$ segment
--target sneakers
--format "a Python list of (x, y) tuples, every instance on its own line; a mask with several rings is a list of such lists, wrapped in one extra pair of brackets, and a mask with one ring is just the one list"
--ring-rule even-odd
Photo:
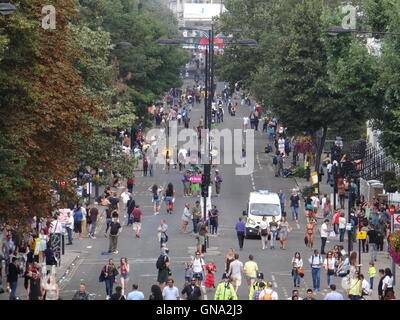
[(106, 300), (109, 300), (110, 298), (110, 296), (108, 294), (106, 297)]
[(116, 250), (112, 253), (117, 254), (118, 254), (118, 250)]
[(107, 233), (104, 233), (104, 235), (107, 239)]

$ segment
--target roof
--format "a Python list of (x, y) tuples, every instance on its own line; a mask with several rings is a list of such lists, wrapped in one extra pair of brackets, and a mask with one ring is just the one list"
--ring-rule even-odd
[(280, 202), (279, 197), (277, 193), (270, 192), (267, 190), (260, 190), (256, 192), (251, 192), (249, 198), (249, 202), (254, 203), (269, 203), (280, 204)]

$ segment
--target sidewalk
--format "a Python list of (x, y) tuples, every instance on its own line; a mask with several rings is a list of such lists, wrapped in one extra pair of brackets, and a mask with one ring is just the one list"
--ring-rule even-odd
[[(384, 251), (377, 253), (377, 261), (375, 262), (375, 266), (377, 273), (374, 279), (373, 289), (370, 296), (365, 297), (366, 300), (379, 300), (378, 295), (377, 287), (379, 283), (380, 279), (378, 272), (380, 268), (381, 269), (390, 268), (393, 273), (392, 266), (392, 260), (390, 256), (387, 252), (386, 245), (384, 247)], [(368, 271), (369, 267), (370, 255), (369, 253), (361, 253), (361, 273), (369, 282), (369, 276)], [(332, 205), (333, 203), (333, 188), (329, 185), (324, 182), (320, 183), (320, 195), (326, 194), (330, 197)], [(396, 265), (396, 269), (395, 282), (394, 290), (396, 298), (400, 298), (400, 267)], [(311, 181), (307, 183), (306, 179), (298, 178), (293, 178), (301, 191), (303, 187), (311, 185)], [(329, 247), (339, 244), (338, 239), (334, 239), (329, 241)], [(341, 243), (347, 252), (348, 241), (346, 234), (345, 238), (345, 242)], [(356, 251), (358, 255), (358, 241), (353, 243), (353, 251)], [(348, 201), (345, 201), (345, 208), (342, 210), (345, 212), (345, 216), (347, 217), (348, 207)], [(337, 208), (341, 208), (338, 202), (338, 197), (337, 199)], [(317, 219), (318, 218), (322, 219), (322, 215), (317, 215)]]

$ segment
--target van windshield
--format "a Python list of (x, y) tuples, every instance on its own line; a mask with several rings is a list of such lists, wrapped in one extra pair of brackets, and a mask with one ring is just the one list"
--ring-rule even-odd
[(279, 216), (281, 213), (279, 205), (275, 204), (261, 203), (253, 203), (251, 204), (250, 205), (250, 214), (256, 216)]

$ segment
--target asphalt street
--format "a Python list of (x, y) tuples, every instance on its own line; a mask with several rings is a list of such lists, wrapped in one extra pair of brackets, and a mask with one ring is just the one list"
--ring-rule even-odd
[[(184, 261), (190, 261), (193, 255), (196, 241), (192, 235), (178, 233), (184, 204), (188, 200), (192, 205), (198, 198), (184, 198), (180, 172), (173, 168), (169, 174), (164, 173), (162, 166), (156, 164), (154, 177), (143, 177), (140, 171), (136, 172), (136, 184), (134, 188), (134, 198), (141, 207), (143, 213), (142, 234), (140, 239), (135, 238), (131, 227), (124, 227), (118, 242), (119, 254), (101, 255), (108, 250), (108, 239), (104, 237), (105, 223), (104, 213), (96, 235), (98, 239), (84, 239), (81, 245), (83, 249), (79, 259), (70, 273), (61, 285), (61, 298), (70, 300), (81, 282), (85, 282), (87, 290), (94, 299), (105, 299), (105, 284), (98, 281), (102, 265), (103, 267), (111, 256), (118, 267), (120, 257), (127, 257), (131, 268), (129, 287), (135, 282), (148, 298), (151, 286), (156, 283), (157, 277), (156, 260), (159, 254), (159, 244), (157, 238), (157, 228), (162, 218), (166, 219), (169, 228), (168, 232), (172, 277), (175, 281), (175, 285), (181, 290), (184, 283)], [(311, 271), (307, 261), (311, 253), (306, 248), (304, 242), (305, 219), (302, 205), (298, 224), (288, 219), (293, 231), (289, 233), (286, 250), (281, 250), (279, 243), (274, 250), (262, 250), (260, 239), (245, 239), (244, 250), (238, 251), (238, 243), (234, 227), (239, 217), (245, 209), (250, 191), (266, 189), (276, 192), (281, 188), (289, 198), (291, 189), (297, 185), (293, 179), (273, 177), (272, 156), (264, 153), (264, 147), (267, 141), (267, 134), (257, 131), (255, 135), (255, 153), (254, 172), (249, 175), (241, 176), (234, 174), (238, 164), (223, 164), (218, 166), (224, 180), (221, 189), (221, 198), (212, 197), (212, 202), (220, 209), (219, 236), (210, 236), (210, 247), (205, 255), (205, 261), (213, 260), (217, 267), (216, 282), (220, 280), (224, 269), (224, 257), (230, 247), (237, 250), (243, 263), (247, 261), (249, 254), (253, 255), (266, 280), (272, 281), (280, 299), (290, 298), (293, 285), (291, 274), (291, 260), (295, 251), (299, 251), (304, 259), (305, 276), (301, 281), (300, 295), (305, 296), (306, 289), (312, 287)], [(160, 215), (154, 216), (152, 211), (151, 194), (147, 189), (154, 183), (165, 186), (171, 181), (176, 189), (175, 212), (171, 215), (167, 215), (164, 203), (162, 206)], [(226, 107), (224, 121), (217, 128), (238, 129), (242, 128), (243, 116), (250, 114), (250, 106), (240, 104), (235, 117), (230, 116)], [(195, 104), (191, 114), (191, 126), (197, 125), (200, 116), (204, 114), (204, 104)], [(322, 299), (324, 294), (328, 292), (326, 274), (321, 272), (321, 292), (316, 293), (316, 299)], [(247, 283), (244, 278), (238, 293), (239, 299), (248, 300)], [(314, 247), (320, 249), (320, 238), (316, 232)], [(215, 294), (211, 291), (205, 294), (205, 299), (212, 300)], [(327, 249), (332, 247), (336, 241), (330, 241), (327, 245)], [(342, 292), (339, 280), (335, 277), (335, 283)], [(233, 146), (225, 146), (229, 150)], [(126, 224), (124, 217), (121, 221)], [(288, 216), (290, 210), (287, 206)]]

